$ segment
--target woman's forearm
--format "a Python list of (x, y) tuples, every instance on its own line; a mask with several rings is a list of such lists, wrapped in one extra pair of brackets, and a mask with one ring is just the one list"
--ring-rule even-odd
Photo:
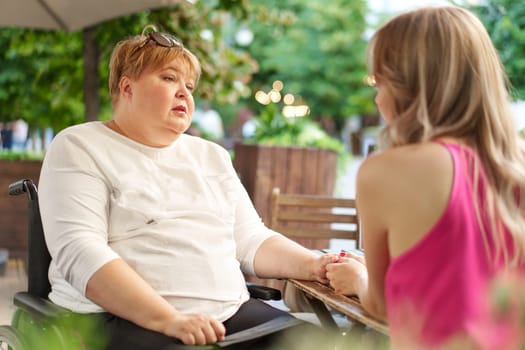
[(178, 313), (176, 309), (159, 295), (132, 269), (122, 259), (115, 259), (104, 265), (91, 277), (88, 283), (85, 296), (109, 312), (120, 317), (133, 322), (141, 327), (163, 333), (165, 330), (163, 329), (168, 320), (174, 318)]
[(368, 275), (365, 269), (358, 277), (357, 285), (358, 284), (357, 290), (358, 288), (357, 294), (359, 298), (364, 309), (373, 317), (381, 320), (385, 320), (386, 316), (385, 305), (376, 298), (373, 297), (370, 292), (368, 280)]
[(310, 280), (316, 278), (315, 272), (311, 267), (317, 255), (297, 243), (282, 236), (272, 236), (262, 243), (255, 256), (254, 267), (257, 276), (263, 278), (293, 278)]

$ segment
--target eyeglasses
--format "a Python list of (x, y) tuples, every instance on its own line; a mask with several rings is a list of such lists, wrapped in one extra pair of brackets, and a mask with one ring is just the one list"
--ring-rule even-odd
[(150, 32), (144, 43), (137, 47), (136, 51), (138, 51), (148, 44), (151, 41), (155, 42), (158, 46), (169, 48), (176, 46), (183, 47), (183, 45), (178, 39), (171, 35), (166, 33), (158, 32)]

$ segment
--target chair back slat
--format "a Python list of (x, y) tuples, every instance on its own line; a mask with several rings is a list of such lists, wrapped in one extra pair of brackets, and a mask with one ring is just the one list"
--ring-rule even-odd
[(353, 240), (357, 241), (357, 232), (351, 231), (339, 230), (323, 229), (301, 228), (292, 228), (282, 227), (277, 231), (290, 238), (294, 238), (331, 239), (346, 239)]
[(342, 198), (330, 197), (315, 195), (284, 194), (280, 194), (277, 199), (279, 204), (283, 206), (287, 206), (316, 207), (320, 207), (318, 208), (327, 207), (331, 208), (336, 207), (344, 207), (342, 208), (350, 207), (355, 208), (355, 200)]
[(357, 224), (357, 214), (338, 214), (309, 211), (299, 212), (301, 211), (278, 211), (276, 219), (279, 221), (298, 221), (307, 222), (330, 223), (348, 223)]
[(272, 193), (270, 223), (271, 228), (291, 238), (333, 239), (334, 238), (356, 240), (356, 248), (361, 248), (358, 216), (354, 199), (339, 198), (327, 196), (296, 194), (286, 194), (280, 193), (280, 188), (274, 188)]

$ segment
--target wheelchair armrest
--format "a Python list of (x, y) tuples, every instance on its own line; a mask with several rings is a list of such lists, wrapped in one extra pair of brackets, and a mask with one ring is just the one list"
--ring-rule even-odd
[(254, 284), (250, 282), (245, 282), (251, 297), (264, 300), (281, 300), (282, 296), (281, 295), (281, 291), (277, 289), (265, 286)]
[(21, 309), (33, 316), (39, 319), (44, 319), (55, 318), (70, 313), (69, 310), (59, 306), (46, 299), (36, 296), (32, 295), (27, 292), (19, 292), (15, 294), (14, 300), (14, 304)]
[[(18, 307), (37, 318), (54, 318), (68, 314), (70, 310), (59, 306), (46, 299), (32, 295), (27, 292), (19, 292), (15, 294), (14, 300), (14, 304)], [(251, 297), (266, 300), (281, 300), (281, 293), (279, 290), (269, 287), (255, 284), (248, 282), (246, 284)]]

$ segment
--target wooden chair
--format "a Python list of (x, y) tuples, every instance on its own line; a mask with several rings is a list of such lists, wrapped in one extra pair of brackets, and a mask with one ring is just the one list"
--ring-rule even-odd
[[(323, 250), (330, 247), (330, 239), (345, 239), (355, 241), (355, 248), (361, 249), (358, 217), (354, 199), (337, 198), (329, 196), (297, 194), (283, 194), (277, 187), (272, 190), (270, 217), (270, 228), (311, 249)], [(326, 309), (314, 300), (306, 297), (304, 293), (288, 282), (271, 284), (272, 287), (281, 289), (284, 302), (292, 312), (316, 312), (322, 324), (335, 325), (327, 313)]]
[(308, 239), (322, 239), (327, 240), (336, 238), (354, 240), (358, 249), (361, 247), (358, 217), (354, 199), (340, 198), (316, 195), (292, 194), (286, 194), (280, 193), (280, 188), (274, 188), (272, 192), (271, 202), (270, 223), (270, 227), (274, 230), (283, 234), (286, 236), (295, 240)]

